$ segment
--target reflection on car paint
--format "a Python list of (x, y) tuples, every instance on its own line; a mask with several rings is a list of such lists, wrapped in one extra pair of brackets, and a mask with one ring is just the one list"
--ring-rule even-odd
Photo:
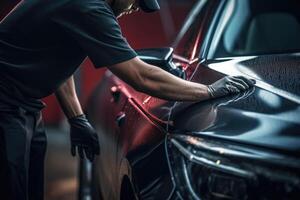
[[(300, 97), (298, 94), (300, 89), (299, 80), (298, 83), (296, 78), (292, 87), (293, 89), (296, 93), (289, 92), (280, 88), (273, 86), (275, 85), (264, 81), (262, 77), (266, 77), (266, 70), (264, 74), (258, 74), (253, 70), (254, 66), (252, 65), (248, 66), (244, 64), (247, 61), (258, 59), (260, 58), (256, 57), (243, 57), (241, 58), (236, 58), (229, 61), (214, 63), (208, 64), (209, 68), (217, 71), (224, 74), (234, 76), (243, 76), (256, 79), (256, 86), (288, 99), (295, 102), (299, 104), (300, 102)], [(297, 68), (293, 67), (295, 68), (290, 69), (295, 73), (297, 73), (290, 77), (295, 78), (299, 76), (300, 75), (299, 70), (297, 72)], [(298, 66), (296, 67), (300, 66), (300, 58), (298, 61)], [(269, 71), (268, 73), (275, 73), (270, 71)], [(296, 64), (294, 61), (294, 65)], [(290, 80), (289, 78), (286, 80)], [(292, 73), (288, 74), (289, 75)]]

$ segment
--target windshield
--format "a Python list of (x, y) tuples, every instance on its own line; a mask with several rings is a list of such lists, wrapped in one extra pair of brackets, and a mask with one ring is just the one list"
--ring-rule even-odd
[(221, 21), (216, 30), (212, 43), (209, 57), (215, 58), (219, 57), (242, 56), (264, 54), (268, 54), (294, 52), (300, 52), (300, 11), (299, 13), (300, 4), (298, 0), (230, 0), (221, 17)]

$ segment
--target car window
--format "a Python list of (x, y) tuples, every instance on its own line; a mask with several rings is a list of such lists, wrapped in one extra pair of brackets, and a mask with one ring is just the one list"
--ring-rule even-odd
[(264, 54), (282, 53), (291, 52), (300, 52), (300, 14), (299, 9), (300, 3), (296, 0), (242, 0), (232, 0), (228, 2), (227, 7), (224, 12), (210, 48), (209, 58), (237, 56), (242, 56)]

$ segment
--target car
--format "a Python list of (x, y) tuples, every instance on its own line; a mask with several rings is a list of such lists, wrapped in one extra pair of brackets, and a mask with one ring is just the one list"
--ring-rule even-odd
[(108, 71), (93, 93), (86, 110), (89, 118), (99, 135), (101, 153), (92, 164), (85, 160), (80, 161), (80, 181), (79, 198), (84, 199), (178, 199), (185, 200), (192, 199), (217, 200), (234, 199), (240, 200), (251, 199), (300, 199), (300, 36), (300, 23), (299, 1), (295, 0), (222, 0), (197, 0), (171, 47), (136, 50), (139, 57), (146, 62), (157, 66), (183, 79), (208, 85), (228, 75), (235, 76), (242, 75), (256, 80), (256, 87), (239, 94), (198, 102), (175, 102), (158, 99), (136, 91)]

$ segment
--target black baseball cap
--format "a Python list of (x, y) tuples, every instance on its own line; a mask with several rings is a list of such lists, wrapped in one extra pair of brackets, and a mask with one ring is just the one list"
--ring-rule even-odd
[(159, 4), (157, 0), (139, 0), (139, 7), (145, 12), (154, 12), (159, 10), (160, 8)]

